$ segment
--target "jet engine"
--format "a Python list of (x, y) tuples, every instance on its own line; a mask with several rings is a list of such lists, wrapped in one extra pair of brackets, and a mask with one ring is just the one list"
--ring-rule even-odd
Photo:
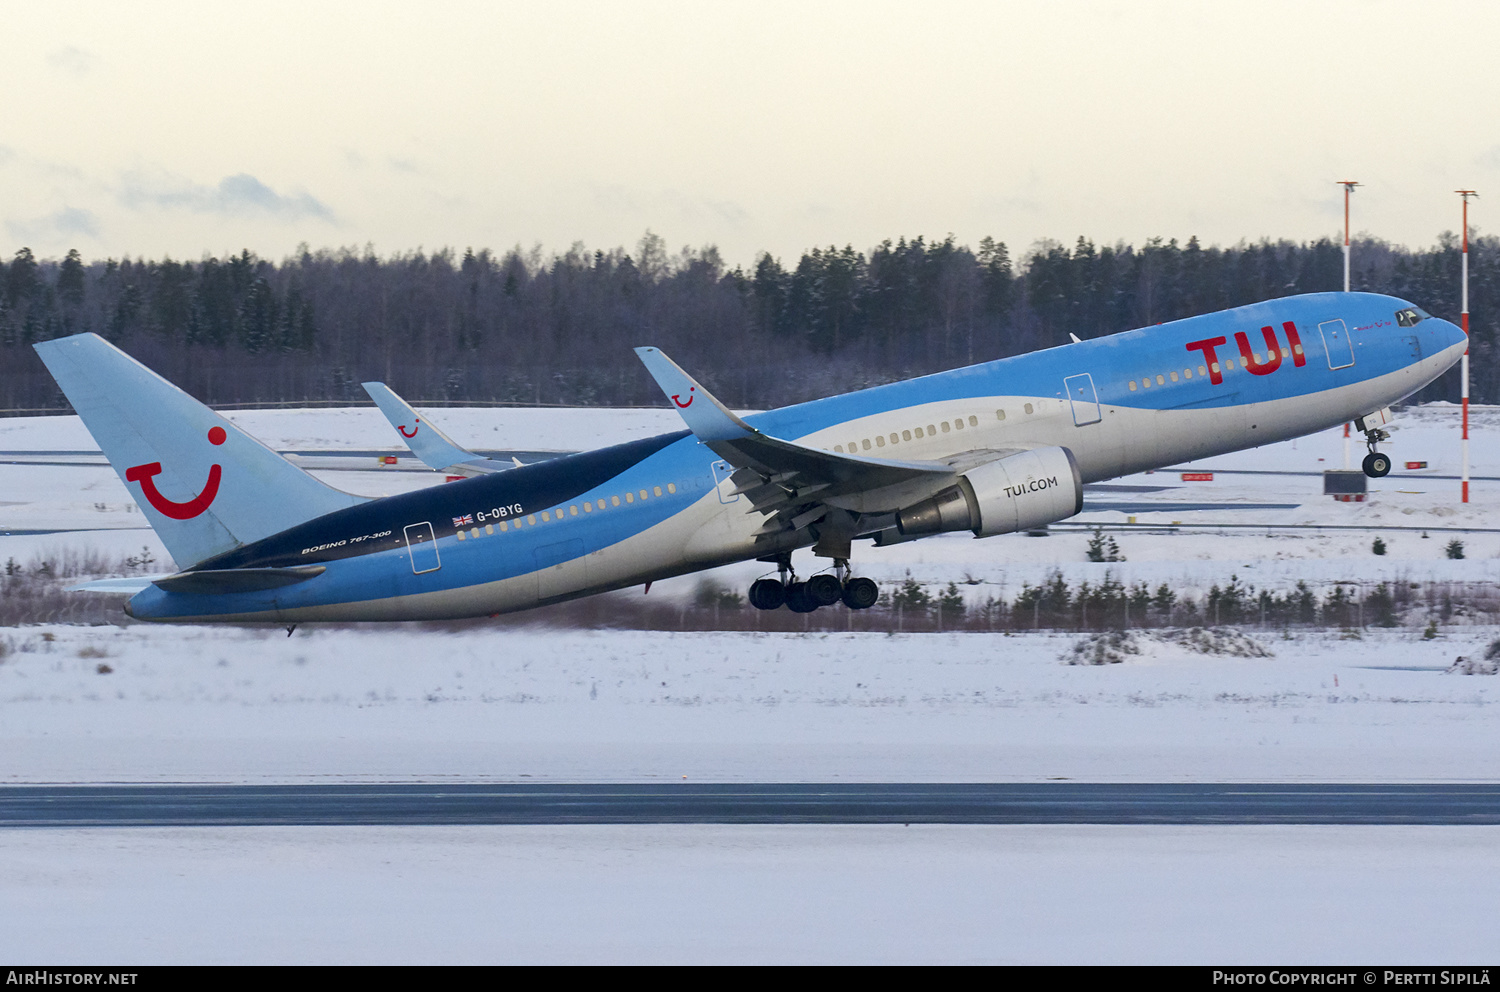
[(1065, 447), (1051, 446), (1015, 453), (978, 466), (961, 477), (958, 484), (897, 513), (897, 531), (906, 539), (942, 532), (972, 530), (978, 538), (1041, 527), (1082, 511), (1083, 491), (1078, 467), (1072, 452)]

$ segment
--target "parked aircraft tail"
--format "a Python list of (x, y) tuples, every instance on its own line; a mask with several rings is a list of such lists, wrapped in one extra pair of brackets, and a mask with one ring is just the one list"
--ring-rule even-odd
[(39, 343), (33, 346), (179, 566), (184, 568), (365, 499), (324, 485), (213, 411), (95, 334), (88, 333)]
[(501, 470), (503, 466), (456, 444), (433, 424), (421, 416), (403, 399), (382, 382), (364, 382), (362, 386), (400, 435), (413, 453), (432, 470), (459, 475), (479, 475)]

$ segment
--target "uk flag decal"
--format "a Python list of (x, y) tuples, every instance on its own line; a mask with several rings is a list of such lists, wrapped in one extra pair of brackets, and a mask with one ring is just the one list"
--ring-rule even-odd
[(454, 528), (472, 525), (475, 522), (472, 514), (452, 518)]

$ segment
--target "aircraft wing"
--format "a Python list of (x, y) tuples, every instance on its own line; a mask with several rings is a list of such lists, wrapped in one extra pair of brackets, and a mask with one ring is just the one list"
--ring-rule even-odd
[[(912, 484), (937, 486), (952, 480), (956, 467), (946, 462), (877, 459), (822, 450), (769, 436), (740, 419), (657, 348), (643, 347), (634, 350), (697, 438), (733, 468), (734, 494), (745, 494), (755, 509), (772, 514), (815, 501), (820, 503), (836, 497)], [(813, 522), (803, 512), (794, 518), (798, 527)]]
[(429, 421), (423, 418), (397, 394), (382, 382), (365, 382), (362, 386), (416, 456), (433, 470), (458, 475), (479, 475), (503, 470), (507, 467), (457, 445)]

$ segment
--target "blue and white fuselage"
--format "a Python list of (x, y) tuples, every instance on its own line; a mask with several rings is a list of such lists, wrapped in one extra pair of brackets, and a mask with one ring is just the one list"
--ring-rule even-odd
[[(63, 376), (50, 348), (92, 336), (49, 342), (38, 349), (116, 467), (177, 558), (194, 562), (185, 570), (134, 595), (127, 608), (135, 618), (180, 621), (432, 620), (509, 612), (747, 559), (775, 557), (804, 546), (843, 560), (850, 539), (900, 540), (961, 528), (982, 536), (1076, 513), (1085, 483), (1297, 437), (1381, 411), (1429, 383), (1458, 361), (1468, 343), (1460, 328), (1393, 297), (1329, 292), (1283, 299), (1150, 327), (737, 418), (657, 351), (642, 356), (691, 429), (376, 500), (309, 495), (295, 523), (271, 532), (275, 522), (236, 526), (230, 498), (278, 501), (278, 468), (258, 462), (237, 479), (232, 451), (213, 452), (201, 439), (225, 434), (200, 417), (146, 453), (116, 453), (90, 417), (88, 391), (105, 392), (100, 377)], [(138, 459), (159, 466), (161, 505), (181, 517), (206, 476), (214, 478), (213, 502), (226, 535), (158, 512), (140, 492), (144, 466), (123, 465)], [(168, 492), (167, 459), (188, 459), (177, 493)], [(183, 554), (168, 539), (172, 527), (199, 527)]]

